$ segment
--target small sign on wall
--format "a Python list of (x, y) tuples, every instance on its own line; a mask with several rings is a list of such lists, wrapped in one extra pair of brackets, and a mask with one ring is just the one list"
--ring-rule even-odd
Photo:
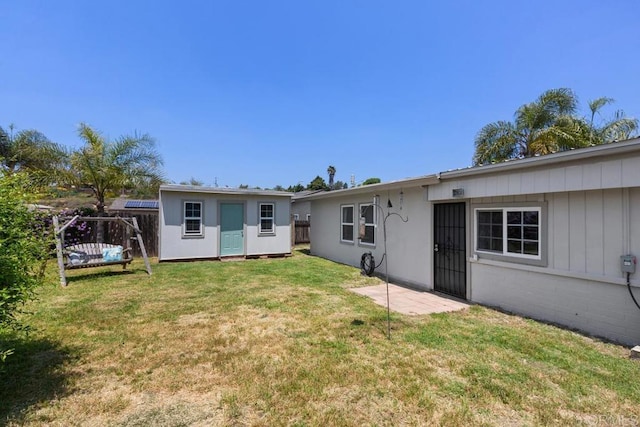
[(464, 189), (462, 188), (456, 188), (452, 190), (452, 197), (463, 197), (464, 195)]

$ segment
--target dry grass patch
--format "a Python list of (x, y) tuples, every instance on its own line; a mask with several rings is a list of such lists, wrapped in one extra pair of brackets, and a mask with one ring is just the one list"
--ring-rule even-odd
[(2, 335), (13, 342), (17, 355), (8, 360), (0, 385), (0, 422), (10, 425), (102, 425), (122, 426), (161, 425), (300, 425), (588, 425), (600, 420), (623, 420), (630, 425), (640, 419), (639, 363), (627, 359), (626, 349), (532, 321), (479, 307), (459, 312), (415, 317), (392, 315), (392, 341), (386, 340), (386, 309), (345, 289), (355, 286), (376, 284), (376, 279), (364, 278), (355, 269), (298, 253), (292, 258), (231, 263), (203, 262), (156, 264), (151, 279), (137, 263), (130, 274), (74, 273), (69, 288), (43, 287), (40, 300), (31, 306), (34, 331), (29, 337)]

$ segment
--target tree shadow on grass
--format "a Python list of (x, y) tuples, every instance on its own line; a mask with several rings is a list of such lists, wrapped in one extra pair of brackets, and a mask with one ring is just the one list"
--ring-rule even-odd
[(14, 349), (14, 353), (7, 358), (5, 363), (0, 363), (0, 425), (5, 425), (10, 421), (21, 425), (30, 408), (69, 394), (70, 379), (77, 374), (71, 374), (65, 367), (76, 357), (70, 348), (64, 347), (59, 343), (45, 339), (32, 339), (24, 334), (7, 336), (0, 333), (0, 346), (5, 349), (9, 348)]
[(147, 276), (146, 270), (123, 270), (119, 271), (107, 270), (100, 271), (96, 271), (83, 273), (75, 273), (74, 275), (66, 277), (67, 281), (67, 284), (89, 280), (93, 280), (103, 278), (111, 277), (128, 276), (134, 274), (140, 274), (144, 273), (145, 276)]
[(310, 257), (311, 253), (310, 248), (306, 247), (302, 247), (300, 248), (295, 248), (295, 252), (296, 251), (300, 253), (305, 255), (309, 255)]

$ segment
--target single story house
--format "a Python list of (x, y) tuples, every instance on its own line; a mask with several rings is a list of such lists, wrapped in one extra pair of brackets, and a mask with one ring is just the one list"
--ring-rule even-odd
[(285, 255), (291, 253), (291, 230), (290, 209), (292, 193), (246, 189), (234, 189), (179, 185), (161, 185), (159, 193), (159, 261), (198, 259), (217, 259), (225, 257), (250, 257), (266, 255)]
[(307, 197), (314, 220), (311, 230), (311, 254), (358, 267), (364, 252), (372, 252), (380, 274), (385, 274), (383, 229), (386, 224), (388, 273), (390, 280), (424, 290), (443, 292), (464, 299), (562, 325), (626, 344), (640, 343), (640, 311), (631, 297), (627, 283), (640, 302), (640, 272), (628, 275), (624, 270), (636, 268), (634, 261), (626, 262), (620, 256), (640, 254), (640, 137), (631, 140), (489, 165), (449, 171), (421, 177), (311, 195)]

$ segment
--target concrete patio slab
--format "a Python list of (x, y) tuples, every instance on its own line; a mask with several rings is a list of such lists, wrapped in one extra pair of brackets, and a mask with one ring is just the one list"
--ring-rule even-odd
[[(468, 308), (470, 305), (458, 299), (429, 292), (415, 290), (392, 284), (389, 284), (389, 305), (390, 309), (396, 312), (408, 315), (418, 315), (456, 311)], [(387, 306), (387, 297), (386, 284), (366, 287), (354, 288), (349, 289), (358, 294), (370, 297), (378, 304), (385, 307)]]

